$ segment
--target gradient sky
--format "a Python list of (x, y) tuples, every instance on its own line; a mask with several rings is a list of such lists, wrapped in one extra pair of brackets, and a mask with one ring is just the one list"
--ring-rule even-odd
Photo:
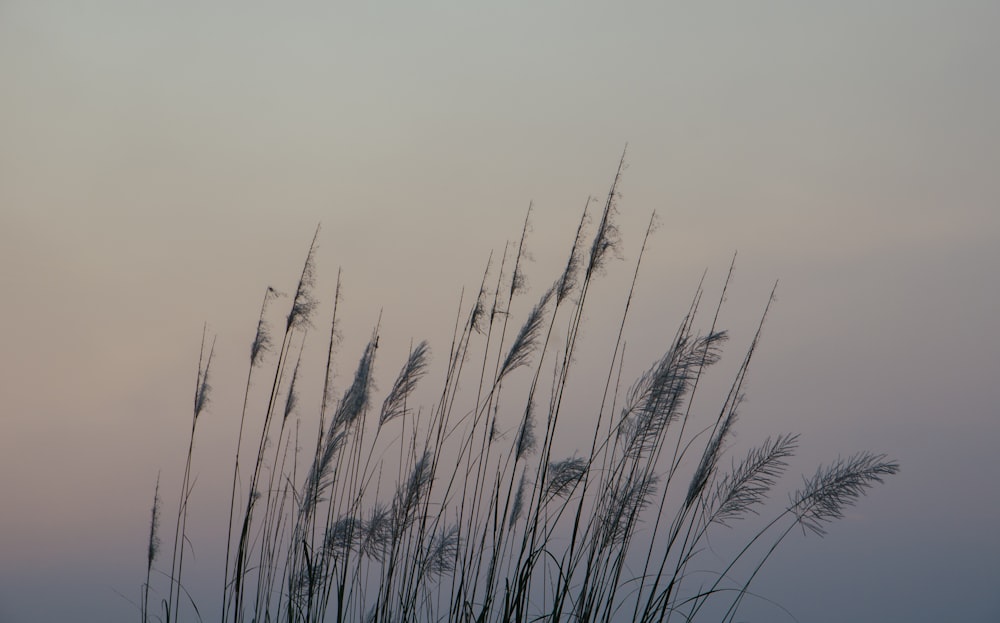
[[(131, 621), (141, 581), (153, 483), (161, 469), (168, 517), (179, 485), (202, 323), (218, 335), (216, 394), (194, 457), (200, 477), (191, 520), (199, 561), (189, 577), (219, 582), (217, 493), (223, 490), (248, 349), (265, 285), (292, 290), (315, 225), (320, 221), (320, 291), (330, 295), (338, 266), (345, 271), (343, 370), (351, 367), (379, 312), (383, 310), (383, 388), (411, 340), (426, 338), (444, 354), (461, 288), (475, 289), (488, 253), (518, 235), (528, 202), (534, 201), (530, 281), (538, 289), (555, 275), (586, 198), (605, 194), (626, 141), (629, 146), (621, 202), (622, 255), (585, 327), (598, 345), (614, 316), (650, 210), (661, 214), (630, 327), (638, 371), (671, 336), (704, 269), (716, 293), (734, 250), (739, 252), (736, 279), (721, 321), (733, 330), (732, 358), (738, 359), (775, 278), (780, 290), (752, 376), (737, 443), (784, 431), (802, 432), (799, 472), (858, 450), (887, 452), (903, 471), (865, 499), (823, 539), (798, 535), (782, 547), (754, 588), (804, 621), (994, 622), (1000, 619), (1000, 328), (1000, 4), (995, 2), (515, 3), (423, 3), (74, 2), (0, 0), (0, 322), (0, 623), (70, 620)], [(747, 604), (746, 620), (782, 620), (765, 604)]]

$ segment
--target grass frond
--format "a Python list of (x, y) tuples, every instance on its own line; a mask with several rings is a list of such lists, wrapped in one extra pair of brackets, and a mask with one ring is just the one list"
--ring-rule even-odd
[(208, 404), (212, 388), (209, 379), (211, 365), (214, 355), (215, 342), (213, 338), (213, 342), (210, 349), (203, 369), (200, 370), (195, 397), (194, 406), (194, 420), (198, 418)]
[(691, 481), (685, 503), (685, 507), (690, 507), (700, 496), (706, 485), (716, 469), (723, 445), (737, 418), (735, 405), (726, 412), (722, 419), (721, 424), (709, 441)]
[(159, 473), (158, 474), (155, 487), (153, 504), (151, 510), (151, 515), (149, 536), (148, 543), (148, 566), (151, 568), (158, 554), (161, 543), (161, 541), (158, 535), (160, 519)]
[(430, 488), (433, 478), (431, 455), (428, 450), (416, 462), (408, 479), (397, 490), (392, 506), (393, 529), (395, 534), (399, 534), (408, 529), (415, 519), (415, 512), (424, 500)]
[(534, 450), (536, 445), (534, 413), (534, 399), (531, 395), (526, 406), (525, 412), (518, 431), (515, 456), (515, 460), (519, 461)]
[(512, 527), (522, 516), (524, 509), (524, 500), (526, 485), (526, 473), (523, 468), (510, 513), (509, 524)]
[(360, 545), (362, 554), (378, 560), (383, 560), (391, 545), (394, 533), (393, 520), (393, 514), (387, 506), (376, 503), (372, 508), (367, 519), (363, 524)]
[(251, 351), (250, 355), (251, 367), (254, 367), (260, 364), (263, 356), (273, 348), (273, 341), (271, 334), (270, 326), (266, 319), (266, 310), (269, 301), (280, 295), (274, 288), (268, 286), (265, 292), (265, 296), (262, 305), (255, 336), (251, 344)]
[(728, 337), (726, 331), (717, 331), (701, 337), (691, 339), (682, 334), (669, 351), (649, 368), (630, 388), (622, 414), (618, 434), (627, 456), (632, 459), (648, 454), (662, 436), (668, 426), (683, 410), (686, 398), (699, 374), (706, 368), (721, 360), (721, 347)]
[(804, 485), (789, 498), (798, 523), (804, 529), (819, 535), (825, 535), (827, 524), (843, 517), (844, 509), (855, 504), (873, 485), (883, 482), (885, 477), (899, 473), (899, 464), (886, 458), (884, 454), (862, 453), (852, 455), (846, 459), (841, 458), (828, 466), (819, 468), (812, 477), (803, 478)]
[(657, 474), (647, 473), (634, 476), (634, 477), (616, 485), (611, 491), (605, 512), (602, 517), (599, 524), (600, 545), (602, 548), (623, 543), (628, 535), (635, 519), (641, 511), (647, 508), (650, 504), (660, 478)]
[(728, 526), (731, 521), (743, 516), (748, 512), (757, 513), (756, 507), (762, 503), (787, 466), (787, 460), (793, 455), (798, 443), (799, 436), (795, 434), (784, 434), (772, 439), (768, 438), (762, 445), (752, 449), (740, 463), (736, 465), (715, 484), (711, 505), (713, 509), (709, 522)]
[(602, 270), (609, 256), (619, 254), (621, 245), (620, 233), (616, 221), (618, 211), (617, 204), (620, 192), (619, 185), (625, 166), (625, 153), (623, 152), (614, 180), (608, 194), (591, 246), (586, 273), (589, 277)]
[(353, 516), (345, 516), (337, 519), (326, 532), (324, 544), (328, 556), (340, 558), (345, 555), (348, 551), (357, 547), (360, 538), (364, 531), (365, 526), (363, 521)]
[(298, 402), (297, 383), (302, 357), (301, 349), (293, 372), (286, 399), (283, 414), (283, 420), (287, 420), (289, 416), (294, 410)]
[(587, 459), (581, 457), (572, 457), (558, 461), (550, 462), (547, 472), (546, 491), (545, 499), (551, 499), (557, 497), (562, 497), (571, 493), (575, 486), (583, 477), (589, 467)]
[(310, 324), (312, 314), (319, 304), (313, 294), (313, 289), (315, 285), (315, 255), (320, 228), (321, 226), (317, 225), (295, 293), (291, 309), (288, 316), (286, 330), (301, 327)]
[(530, 362), (531, 356), (537, 345), (543, 325), (545, 308), (552, 296), (553, 290), (549, 289), (542, 297), (532, 310), (513, 343), (501, 367), (497, 378), (501, 379), (513, 370)]
[(407, 400), (419, 381), (426, 372), (429, 360), (429, 347), (426, 341), (422, 341), (413, 349), (398, 376), (383, 404), (379, 420), (380, 426), (393, 419), (405, 415), (409, 410), (406, 405)]
[(589, 197), (576, 230), (570, 254), (565, 267), (557, 282), (556, 289), (556, 301), (558, 305), (578, 286), (579, 274), (583, 261), (585, 238), (585, 228), (589, 220), (588, 209), (590, 202)]
[(456, 556), (460, 550), (460, 541), (459, 528), (456, 524), (443, 528), (436, 534), (429, 544), (426, 557), (422, 564), (422, 576), (429, 578), (437, 578), (451, 572), (454, 568)]
[(372, 369), (378, 341), (377, 336), (372, 338), (366, 347), (357, 367), (352, 383), (340, 400), (331, 423), (330, 432), (331, 438), (338, 431), (355, 423), (363, 413), (368, 404), (372, 382)]

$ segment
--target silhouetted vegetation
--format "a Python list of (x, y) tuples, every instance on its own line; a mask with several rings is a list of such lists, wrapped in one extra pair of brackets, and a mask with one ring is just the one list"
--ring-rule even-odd
[[(325, 337), (326, 359), (319, 412), (295, 417), (306, 330), (317, 325), (314, 237), (280, 335), (272, 335), (269, 308), (279, 299), (267, 287), (252, 345), (233, 468), (225, 569), (220, 595), (222, 621), (646, 621), (733, 620), (756, 574), (777, 546), (795, 527), (820, 534), (868, 489), (899, 468), (880, 454), (860, 453), (819, 468), (783, 505), (764, 505), (798, 445), (794, 433), (766, 438), (742, 457), (723, 460), (743, 401), (744, 384), (774, 292), (725, 395), (697, 397), (712, 410), (691, 408), (704, 372), (720, 360), (729, 334), (716, 325), (730, 279), (707, 315), (700, 285), (671, 342), (636, 380), (623, 379), (624, 332), (646, 245), (644, 238), (611, 352), (607, 353), (601, 403), (567, 421), (566, 400), (574, 389), (573, 371), (590, 288), (616, 254), (619, 168), (606, 199), (593, 215), (586, 208), (573, 236), (566, 265), (519, 324), (511, 315), (513, 299), (524, 295), (525, 226), (516, 250), (487, 266), (476, 297), (461, 308), (450, 347), (442, 352), (443, 373), (434, 377), (436, 401), (419, 406), (414, 392), (431, 377), (431, 348), (425, 341), (414, 344), (380, 403), (372, 382), (381, 329), (377, 321), (346, 389), (334, 395), (334, 354), (339, 332), (340, 277)], [(169, 579), (151, 604), (150, 577), (159, 547), (160, 491), (154, 494), (142, 620), (178, 621), (202, 618), (184, 590), (183, 572), (196, 424), (210, 398), (213, 346), (204, 337), (194, 396), (191, 433), (178, 504)], [(708, 581), (692, 572), (713, 531), (760, 511), (774, 514)], [(587, 434), (585, 452), (563, 457), (555, 441), (571, 428), (574, 435)], [(266, 404), (251, 408), (251, 384), (266, 382), (271, 388)], [(252, 430), (256, 452), (246, 456), (240, 449)]]

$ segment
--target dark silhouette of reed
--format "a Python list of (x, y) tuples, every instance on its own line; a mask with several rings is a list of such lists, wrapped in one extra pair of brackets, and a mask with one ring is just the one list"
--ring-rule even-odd
[[(252, 345), (233, 468), (221, 615), (222, 623), (254, 621), (652, 621), (733, 620), (761, 566), (796, 527), (817, 534), (899, 466), (881, 454), (860, 453), (819, 468), (781, 507), (765, 504), (797, 447), (797, 434), (768, 437), (740, 459), (723, 460), (743, 401), (743, 387), (773, 296), (768, 300), (754, 336), (725, 396), (700, 396), (699, 404), (717, 399), (715, 416), (703, 421), (692, 406), (703, 374), (721, 359), (728, 334), (716, 326), (729, 277), (706, 330), (698, 331), (704, 293), (700, 285), (672, 340), (637, 380), (623, 383), (624, 331), (654, 217), (650, 219), (607, 366), (602, 399), (590, 414), (573, 414), (573, 433), (589, 430), (589, 452), (558, 457), (554, 441), (568, 431), (566, 407), (590, 287), (618, 253), (617, 201), (624, 156), (604, 203), (595, 215), (587, 204), (573, 236), (566, 264), (514, 332), (511, 302), (526, 291), (523, 266), (531, 207), (515, 251), (502, 257), (491, 289), (492, 256), (477, 295), (459, 315), (440, 377), (432, 374), (430, 345), (421, 341), (412, 348), (378, 407), (372, 375), (379, 344), (380, 320), (375, 326), (346, 390), (334, 397), (332, 377), (339, 332), (340, 275), (334, 297), (315, 444), (299, 471), (297, 401), (303, 346), (319, 305), (315, 293), (315, 233), (279, 340), (272, 335), (268, 311), (279, 295), (267, 287)], [(189, 445), (179, 501), (167, 595), (158, 609), (149, 603), (150, 579), (159, 545), (159, 484), (154, 495), (146, 576), (141, 604), (143, 622), (201, 619), (182, 584), (186, 525), (196, 424), (209, 399), (212, 352), (203, 336)], [(758, 512), (774, 516), (746, 539), (710, 584), (692, 579), (692, 567), (712, 532)], [(261, 412), (255, 456), (240, 456), (248, 420), (251, 382), (264, 377), (272, 388)], [(418, 406), (414, 393), (429, 375), (438, 388), (436, 403)]]

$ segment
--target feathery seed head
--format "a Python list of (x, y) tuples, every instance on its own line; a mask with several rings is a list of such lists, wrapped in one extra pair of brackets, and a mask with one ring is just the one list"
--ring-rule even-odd
[(367, 406), (372, 384), (372, 369), (378, 340), (377, 333), (369, 342), (361, 358), (352, 383), (341, 399), (335, 412), (328, 435), (333, 435), (338, 430), (356, 422)]
[(287, 320), (286, 330), (308, 325), (312, 314), (318, 305), (312, 291), (315, 284), (315, 254), (320, 226), (318, 225), (308, 252)]
[(338, 557), (343, 555), (357, 544), (364, 528), (364, 521), (352, 516), (345, 516), (336, 520), (327, 531), (324, 546), (328, 555)]
[(660, 440), (667, 427), (681, 412), (693, 384), (703, 369), (718, 362), (721, 357), (721, 345), (727, 338), (726, 331), (717, 331), (702, 337), (693, 338), (682, 332), (668, 352), (651, 366), (630, 388), (617, 434), (625, 449), (626, 456), (632, 459), (648, 454)]
[(372, 509), (368, 519), (363, 525), (360, 544), (362, 554), (381, 561), (389, 549), (393, 536), (392, 520), (389, 509), (384, 505), (376, 504)]
[(754, 507), (764, 501), (765, 497), (787, 466), (786, 460), (793, 455), (798, 441), (798, 434), (780, 435), (773, 440), (769, 438), (760, 446), (752, 449), (742, 461), (716, 483), (712, 497), (712, 512), (708, 521), (729, 526), (728, 522), (738, 518), (748, 512), (757, 513)]
[(407, 481), (398, 488), (392, 506), (394, 534), (397, 536), (409, 527), (415, 519), (414, 512), (429, 492), (433, 479), (431, 456), (430, 451), (426, 451), (416, 463)]
[(576, 485), (585, 474), (588, 468), (588, 461), (581, 457), (571, 457), (560, 461), (550, 462), (547, 475), (546, 492), (546, 498), (551, 499), (555, 497), (565, 497), (571, 494)]
[(498, 375), (498, 379), (503, 377), (511, 371), (529, 363), (532, 352), (536, 347), (544, 319), (544, 309), (554, 293), (551, 287), (542, 297), (530, 313), (528, 318), (515, 339)]
[(601, 548), (606, 547), (624, 542), (630, 530), (635, 525), (638, 514), (649, 505), (656, 488), (659, 478), (656, 474), (650, 473), (635, 476), (625, 482), (613, 485), (599, 527), (598, 535)]
[(150, 531), (148, 545), (148, 568), (151, 568), (154, 561), (158, 553), (161, 542), (158, 533), (160, 517), (160, 500), (158, 492), (159, 486), (159, 475), (158, 473), (154, 495), (154, 499), (151, 511)]
[(209, 382), (209, 377), (210, 367), (214, 354), (215, 341), (213, 337), (213, 341), (204, 368), (199, 370), (198, 380), (194, 403), (194, 420), (198, 418), (208, 403), (212, 387)]
[(583, 251), (585, 231), (585, 227), (589, 220), (588, 209), (591, 199), (589, 196), (577, 228), (569, 257), (563, 272), (557, 281), (556, 290), (556, 302), (558, 306), (572, 291), (576, 287), (579, 272), (583, 259)]
[(842, 518), (844, 509), (852, 505), (875, 484), (883, 482), (884, 477), (898, 473), (899, 469), (898, 463), (886, 460), (885, 454), (858, 453), (846, 459), (839, 459), (828, 467), (818, 469), (812, 478), (803, 478), (804, 486), (790, 497), (791, 507), (803, 529), (821, 536), (826, 533), (825, 525), (834, 520)]
[(727, 412), (716, 432), (707, 444), (701, 460), (693, 476), (685, 502), (685, 506), (689, 507), (701, 494), (710, 478), (714, 474), (723, 445), (737, 418), (736, 408), (742, 397), (739, 397)]
[(512, 527), (522, 515), (524, 508), (524, 499), (526, 484), (526, 473), (524, 469), (522, 469), (522, 473), (512, 506), (509, 522), (509, 526)]
[(300, 350), (290, 383), (283, 414), (283, 420), (286, 420), (297, 404), (298, 398), (296, 386), (302, 357), (302, 351)]
[(265, 318), (267, 305), (270, 300), (282, 295), (272, 287), (268, 286), (265, 292), (265, 296), (262, 305), (254, 340), (251, 345), (251, 366), (255, 366), (259, 364), (266, 352), (269, 352), (273, 344), (270, 331), (270, 327)]
[(586, 274), (588, 279), (593, 275), (601, 270), (606, 262), (609, 255), (620, 256), (620, 233), (614, 219), (618, 214), (617, 203), (620, 194), (618, 187), (624, 167), (624, 153), (607, 198), (603, 212), (592, 242)]
[(406, 401), (420, 379), (426, 372), (429, 356), (429, 349), (426, 341), (421, 341), (411, 353), (399, 374), (389, 394), (383, 404), (379, 420), (379, 426), (392, 419), (406, 414), (409, 410), (406, 406)]
[(442, 528), (434, 537), (428, 545), (426, 556), (422, 564), (423, 574), (429, 578), (436, 578), (451, 572), (454, 567), (455, 561), (460, 548), (459, 530), (457, 524), (446, 528)]
[(515, 456), (515, 461), (518, 461), (526, 455), (534, 450), (536, 443), (536, 439), (534, 431), (535, 422), (534, 419), (534, 398), (533, 393), (529, 398), (518, 434)]

